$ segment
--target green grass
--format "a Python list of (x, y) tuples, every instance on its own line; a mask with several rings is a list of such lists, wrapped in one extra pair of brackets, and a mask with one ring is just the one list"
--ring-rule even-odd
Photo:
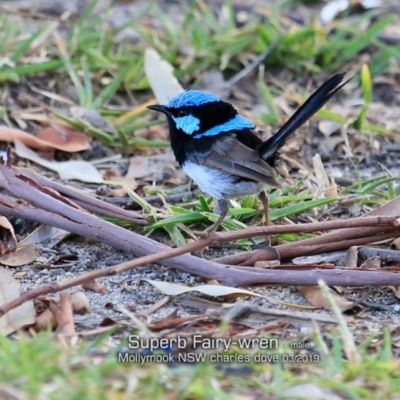
[[(338, 206), (342, 203), (347, 206), (369, 206), (376, 207), (400, 195), (400, 176), (379, 176), (367, 179), (358, 179), (356, 183), (340, 191), (337, 197), (324, 197), (315, 199), (308, 191), (301, 180), (295, 187), (286, 187), (282, 190), (274, 190), (269, 194), (270, 221), (277, 221), (287, 218), (291, 219), (301, 217), (302, 213), (312, 210), (318, 215), (324, 215), (333, 207)], [(211, 205), (212, 199), (201, 196), (196, 200), (178, 205), (166, 205), (167, 212), (157, 213), (152, 206), (143, 204), (143, 200), (136, 195), (135, 199), (146, 211), (150, 213), (154, 222), (150, 225), (144, 228), (145, 232), (151, 232), (156, 229), (164, 229), (170, 236), (175, 245), (179, 246), (185, 243), (184, 235), (195, 238), (194, 230), (199, 230), (201, 227), (200, 223), (213, 224), (218, 218), (218, 214), (213, 212)], [(230, 207), (227, 217), (222, 224), (222, 228), (226, 230), (237, 230), (260, 224), (263, 216), (263, 212), (261, 204), (256, 196), (248, 196), (233, 203), (235, 207)], [(314, 236), (310, 234), (283, 234), (276, 237), (283, 240), (294, 241)], [(238, 244), (246, 246), (252, 243), (247, 240), (239, 240)]]
[[(42, 333), (30, 338), (20, 334), (17, 341), (0, 337), (0, 370), (0, 392), (10, 386), (31, 398), (50, 399), (72, 399), (93, 398), (100, 399), (141, 397), (158, 399), (173, 396), (184, 399), (232, 398), (232, 394), (259, 393), (262, 397), (275, 396), (280, 399), (283, 391), (305, 383), (311, 383), (319, 387), (333, 390), (336, 394), (352, 399), (395, 399), (400, 385), (399, 363), (393, 358), (390, 334), (385, 329), (381, 344), (372, 352), (369, 348), (373, 340), (372, 336), (358, 346), (359, 359), (358, 363), (349, 363), (344, 356), (344, 345), (336, 329), (322, 335), (317, 329), (313, 339), (316, 347), (312, 350), (294, 350), (290, 343), (279, 339), (278, 349), (272, 350), (251, 349), (246, 351), (235, 346), (219, 355), (230, 355), (236, 359), (240, 355), (249, 357), (248, 362), (240, 363), (218, 364), (210, 360), (194, 364), (177, 364), (168, 366), (161, 363), (119, 363), (114, 350), (102, 344), (104, 338), (92, 343), (81, 342), (77, 347), (64, 347), (49, 333)], [(278, 355), (278, 363), (259, 363), (260, 355), (264, 356)], [(291, 358), (297, 354), (302, 361), (308, 359), (305, 354), (310, 354), (312, 362), (296, 363)]]
[[(55, 113), (58, 118), (102, 141), (108, 146), (118, 148), (152, 146), (166, 146), (165, 141), (134, 138), (135, 130), (159, 124), (161, 120), (151, 120), (144, 108), (130, 117), (129, 106), (115, 108), (114, 96), (149, 88), (143, 69), (144, 48), (151, 46), (160, 52), (163, 58), (176, 67), (176, 76), (182, 80), (185, 87), (195, 86), (204, 73), (212, 68), (217, 68), (229, 75), (242, 69), (246, 60), (261, 53), (280, 37), (278, 44), (264, 62), (267, 69), (284, 67), (305, 75), (348, 68), (357, 56), (368, 48), (371, 54), (370, 69), (373, 76), (388, 69), (392, 60), (400, 58), (400, 46), (387, 46), (376, 38), (393, 20), (393, 15), (379, 16), (376, 11), (370, 11), (352, 19), (351, 25), (340, 19), (336, 22), (333, 31), (314, 20), (301, 24), (282, 22), (281, 16), (285, 9), (285, 3), (271, 7), (267, 16), (251, 12), (241, 26), (236, 25), (234, 9), (230, 2), (226, 1), (224, 18), (218, 18), (211, 5), (199, 0), (182, 7), (183, 19), (181, 25), (171, 21), (155, 2), (151, 2), (143, 14), (137, 15), (120, 28), (111, 28), (107, 21), (109, 13), (93, 14), (96, 1), (92, 0), (85, 10), (69, 28), (67, 36), (61, 37), (52, 23), (41, 23), (31, 35), (26, 34), (24, 27), (13, 24), (5, 13), (1, 17), (0, 82), (17, 82), (40, 73), (50, 73), (66, 86), (74, 87), (77, 105), (96, 110), (116, 128), (114, 133), (107, 132), (82, 119), (69, 117)], [(273, 103), (274, 96), (282, 93), (280, 89), (266, 84), (264, 74), (259, 76), (259, 91), (270, 112), (262, 116), (263, 123), (278, 123), (278, 111)], [(354, 124), (357, 129), (379, 133), (388, 133), (383, 127), (367, 124), (365, 108)], [(132, 27), (143, 36), (134, 43), (126, 39), (115, 42), (115, 37), (126, 27)], [(159, 21), (156, 29), (143, 22), (143, 16), (151, 17)], [(339, 115), (321, 111), (319, 116), (344, 122)], [(27, 20), (28, 27), (32, 21)]]
[[(212, 198), (205, 198), (201, 196), (198, 201), (193, 201), (183, 207), (168, 205), (167, 210), (173, 216), (168, 216), (167, 214), (153, 215), (156, 221), (145, 228), (145, 232), (163, 228), (169, 233), (174, 243), (178, 246), (184, 243), (181, 232), (177, 231), (185, 231), (190, 237), (195, 237), (194, 233), (188, 227), (199, 228), (198, 222), (204, 222), (213, 223), (217, 221), (219, 215), (213, 212), (211, 206)], [(337, 197), (328, 197), (316, 199), (310, 194), (294, 194), (292, 188), (286, 188), (284, 191), (278, 190), (271, 193), (270, 198), (270, 212), (269, 216), (272, 221), (285, 218), (296, 216), (304, 212), (331, 204), (338, 201)], [(227, 230), (239, 230), (260, 222), (263, 212), (262, 208), (256, 197), (249, 196), (244, 199), (234, 202), (236, 208), (230, 208), (227, 217), (222, 223), (222, 227)], [(291, 240), (299, 239), (302, 235), (290, 235)], [(249, 244), (249, 241), (240, 241), (241, 244)], [(278, 235), (280, 238), (285, 239), (287, 235)], [(188, 210), (188, 206), (192, 208), (193, 211)]]

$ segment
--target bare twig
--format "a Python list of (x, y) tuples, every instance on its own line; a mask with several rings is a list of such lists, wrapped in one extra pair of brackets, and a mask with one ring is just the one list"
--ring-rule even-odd
[[(297, 257), (347, 249), (352, 246), (358, 246), (394, 238), (400, 236), (400, 230), (392, 230), (386, 233), (362, 237), (356, 237), (353, 239), (340, 240), (341, 233), (336, 236), (336, 241), (332, 241), (328, 234), (313, 238), (276, 246), (275, 248), (279, 253), (282, 260)], [(234, 255), (217, 258), (212, 261), (222, 264), (252, 266), (255, 262), (271, 260), (271, 253), (269, 250), (257, 250), (240, 253)], [(321, 242), (318, 239), (322, 238)]]
[(243, 69), (227, 81), (225, 82), (224, 87), (224, 91), (231, 87), (251, 73), (255, 68), (263, 62), (265, 58), (267, 58), (278, 45), (282, 39), (282, 37), (278, 37), (262, 52), (251, 62)]
[(391, 226), (400, 229), (400, 214), (395, 216), (376, 216), (357, 218), (352, 218), (341, 220), (326, 221), (311, 223), (307, 223), (299, 225), (274, 225), (254, 227), (250, 227), (245, 229), (234, 231), (206, 233), (208, 232), (194, 232), (199, 236), (212, 236), (215, 243), (220, 243), (233, 241), (245, 238), (260, 236), (288, 233), (305, 233), (330, 230), (369, 227), (386, 227)]
[(35, 174), (32, 170), (25, 168), (15, 168), (14, 170), (17, 177), (23, 179), (27, 177), (42, 186), (55, 190), (85, 209), (95, 213), (132, 222), (139, 225), (147, 225), (148, 223), (146, 218), (132, 211), (128, 211), (115, 206), (87, 194), (79, 190), (48, 179), (42, 176)]
[[(392, 272), (309, 268), (309, 271), (288, 269), (270, 270), (229, 266), (192, 256), (186, 253), (197, 251), (216, 242), (223, 242), (239, 237), (237, 233), (219, 233), (210, 235), (196, 242), (174, 249), (170, 248), (145, 237), (112, 224), (86, 212), (52, 191), (42, 187), (33, 181), (14, 174), (12, 170), (3, 165), (0, 169), (0, 185), (18, 198), (29, 202), (36, 207), (29, 206), (6, 195), (0, 196), (0, 211), (5, 215), (13, 215), (58, 227), (89, 238), (95, 239), (143, 257), (119, 265), (90, 272), (68, 280), (46, 284), (35, 288), (23, 294), (18, 298), (0, 307), (0, 316), (23, 303), (39, 296), (60, 291), (94, 279), (121, 273), (136, 267), (155, 262), (183, 271), (210, 279), (215, 279), (224, 285), (241, 286), (269, 284), (298, 285), (316, 285), (319, 279), (323, 279), (328, 285), (342, 286), (377, 285), (400, 285), (400, 273)], [(378, 215), (365, 218), (317, 223), (312, 224), (250, 228), (241, 233), (242, 237), (288, 232), (306, 232), (337, 228), (344, 228), (339, 231), (332, 232), (315, 238), (277, 246), (277, 250), (286, 257), (302, 254), (310, 254), (335, 247), (343, 248), (399, 235), (398, 216), (398, 198), (393, 201), (375, 211)]]
[[(400, 203), (400, 197), (399, 197), (359, 218), (346, 220), (352, 224), (354, 220), (361, 221), (371, 217), (393, 217), (397, 221), (393, 221), (388, 226), (384, 227), (374, 224), (363, 227), (352, 227), (347, 225), (347, 229), (342, 229), (313, 238), (281, 245), (275, 247), (282, 259), (287, 259), (304, 255), (312, 255), (329, 251), (348, 249), (351, 246), (357, 246), (392, 238), (398, 237), (400, 232), (398, 224), (398, 219)], [(246, 252), (242, 254), (220, 258), (214, 261), (222, 263), (249, 265), (253, 265), (255, 261), (264, 260), (270, 260), (270, 252), (262, 252), (257, 250), (254, 252)]]
[(388, 249), (384, 249), (372, 247), (363, 247), (358, 250), (358, 256), (362, 259), (367, 259), (374, 256), (378, 256), (382, 261), (382, 262), (389, 263), (393, 263), (400, 264), (400, 251), (398, 250)]
[[(224, 266), (202, 259), (196, 259), (199, 263), (214, 269), (215, 273), (211, 272), (209, 277), (218, 277), (222, 283), (234, 286), (243, 286), (269, 284), (300, 285), (304, 286), (317, 284), (320, 279), (324, 280), (329, 286), (396, 285), (400, 285), (400, 273), (393, 272), (331, 269), (311, 269), (306, 273), (302, 270), (269, 270), (254, 268), (247, 268)], [(50, 293), (55, 293), (84, 283), (94, 279), (122, 273), (139, 266), (164, 260), (169, 258), (177, 260), (177, 256), (189, 252), (196, 251), (212, 243), (211, 237), (175, 249), (171, 249), (117, 265), (83, 274), (75, 278), (43, 285), (28, 291), (10, 302), (0, 306), (0, 317), (25, 302)], [(198, 274), (203, 276), (204, 270), (199, 269)], [(177, 269), (188, 270), (177, 264)], [(186, 255), (186, 258), (197, 258)]]
[(207, 239), (201, 239), (201, 240), (178, 248), (166, 250), (155, 254), (151, 254), (146, 256), (110, 267), (97, 270), (82, 274), (76, 277), (58, 282), (55, 282), (39, 286), (22, 294), (22, 295), (8, 303), (4, 304), (0, 307), (0, 317), (4, 315), (11, 310), (25, 302), (50, 293), (54, 293), (76, 286), (80, 285), (97, 278), (119, 274), (134, 268), (140, 266), (157, 262), (183, 254), (199, 250), (210, 244), (211, 244), (211, 238)]

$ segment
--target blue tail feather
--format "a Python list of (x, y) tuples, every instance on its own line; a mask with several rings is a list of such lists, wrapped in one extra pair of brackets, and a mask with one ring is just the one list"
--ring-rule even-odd
[(261, 144), (257, 149), (260, 155), (260, 157), (266, 161), (273, 161), (275, 154), (284, 144), (291, 134), (296, 130), (315, 114), (319, 109), (323, 107), (328, 100), (349, 81), (346, 81), (342, 83), (345, 73), (335, 75), (326, 82), (311, 95), (307, 100), (282, 127), (276, 134), (266, 141)]

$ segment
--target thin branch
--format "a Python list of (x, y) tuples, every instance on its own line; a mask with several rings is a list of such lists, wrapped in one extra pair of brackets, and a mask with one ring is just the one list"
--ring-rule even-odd
[[(0, 307), (0, 316), (21, 304), (36, 297), (66, 289), (94, 279), (124, 272), (136, 267), (156, 262), (183, 271), (210, 279), (215, 279), (222, 284), (233, 286), (244, 286), (268, 284), (287, 285), (316, 285), (319, 279), (323, 279), (328, 285), (342, 286), (379, 285), (400, 285), (400, 273), (384, 271), (366, 271), (333, 269), (327, 270), (317, 268), (306, 271), (288, 269), (270, 270), (229, 266), (192, 256), (186, 253), (200, 250), (216, 241), (221, 242), (231, 240), (237, 233), (218, 233), (179, 248), (173, 249), (140, 235), (117, 226), (94, 216), (80, 209), (45, 187), (16, 175), (13, 171), (5, 166), (0, 166), (0, 186), (18, 198), (30, 202), (30, 206), (2, 194), (0, 201), (0, 211), (5, 215), (13, 215), (58, 227), (73, 233), (100, 241), (143, 257), (119, 265), (90, 272), (74, 278), (37, 287), (23, 294), (18, 298)], [(340, 247), (379, 240), (399, 235), (398, 211), (400, 199), (396, 199), (371, 213), (369, 217), (337, 221), (298, 225), (273, 226), (248, 229), (240, 233), (246, 237), (289, 232), (307, 232), (338, 228), (342, 229), (318, 237), (275, 247), (281, 255), (297, 254), (308, 254), (325, 249), (330, 246)]]
[(243, 69), (227, 81), (225, 83), (223, 87), (225, 91), (226, 90), (247, 76), (259, 65), (263, 62), (265, 58), (267, 58), (278, 45), (281, 41), (283, 37), (278, 37), (262, 52), (251, 62)]
[(313, 223), (307, 223), (296, 225), (274, 225), (255, 227), (250, 227), (245, 229), (234, 231), (206, 233), (208, 232), (194, 232), (199, 236), (205, 237), (209, 235), (212, 236), (215, 243), (220, 243), (234, 241), (241, 239), (260, 236), (290, 233), (308, 233), (312, 232), (366, 227), (370, 228), (390, 226), (400, 228), (400, 214), (395, 216), (378, 216), (350, 218), (349, 219), (317, 222)]
[(11, 310), (28, 301), (47, 294), (54, 293), (83, 284), (94, 279), (119, 274), (143, 265), (159, 262), (163, 260), (181, 255), (190, 252), (198, 251), (211, 244), (211, 238), (207, 239), (202, 239), (198, 241), (178, 248), (166, 250), (155, 254), (151, 254), (134, 260), (119, 264), (114, 266), (101, 269), (82, 274), (76, 277), (58, 282), (54, 282), (37, 287), (26, 292), (17, 298), (7, 303), (0, 306), (0, 317), (4, 315)]
[[(368, 236), (342, 240), (339, 239), (331, 241), (326, 234), (316, 238), (301, 240), (296, 242), (279, 245), (275, 247), (282, 259), (291, 259), (291, 258), (317, 254), (347, 249), (353, 246), (359, 246), (373, 243), (398, 237), (400, 234), (400, 230), (391, 230), (390, 232)], [(252, 266), (256, 261), (267, 261), (272, 260), (271, 253), (268, 249), (259, 249), (257, 250), (244, 252), (236, 254), (213, 259), (213, 263), (248, 266)], [(326, 238), (323, 243), (316, 243), (316, 240), (322, 237)]]
[(36, 174), (32, 170), (25, 168), (17, 168), (12, 169), (19, 179), (24, 179), (27, 177), (41, 186), (55, 190), (70, 200), (78, 204), (83, 208), (92, 212), (107, 216), (114, 218), (117, 218), (132, 222), (139, 225), (148, 225), (148, 222), (146, 218), (133, 211), (129, 211), (113, 205), (89, 195), (82, 191), (51, 180)]

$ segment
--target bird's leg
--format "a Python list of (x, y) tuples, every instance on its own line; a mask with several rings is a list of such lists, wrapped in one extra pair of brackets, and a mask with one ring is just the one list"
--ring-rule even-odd
[[(224, 219), (229, 210), (229, 204), (227, 200), (221, 199), (217, 202), (218, 205), (219, 217), (217, 221), (209, 227), (203, 231), (205, 232), (203, 233), (210, 233), (216, 231), (219, 227)], [(203, 255), (204, 249), (197, 251), (193, 254), (198, 257), (203, 258)]]
[[(263, 206), (264, 210), (265, 217), (265, 221), (264, 225), (267, 226), (269, 225), (269, 202), (267, 193), (264, 190), (259, 193), (259, 198)], [(270, 235), (266, 236), (266, 242), (269, 246), (271, 243), (271, 241), (269, 236)]]
[(265, 225), (268, 226), (269, 224), (269, 203), (268, 196), (264, 190), (259, 193), (259, 198), (262, 204), (264, 209), (265, 219)]
[(209, 232), (208, 233), (216, 231), (219, 227), (224, 219), (229, 210), (229, 205), (228, 200), (223, 199), (219, 199), (217, 203), (220, 216), (216, 222), (205, 230), (205, 232)]

